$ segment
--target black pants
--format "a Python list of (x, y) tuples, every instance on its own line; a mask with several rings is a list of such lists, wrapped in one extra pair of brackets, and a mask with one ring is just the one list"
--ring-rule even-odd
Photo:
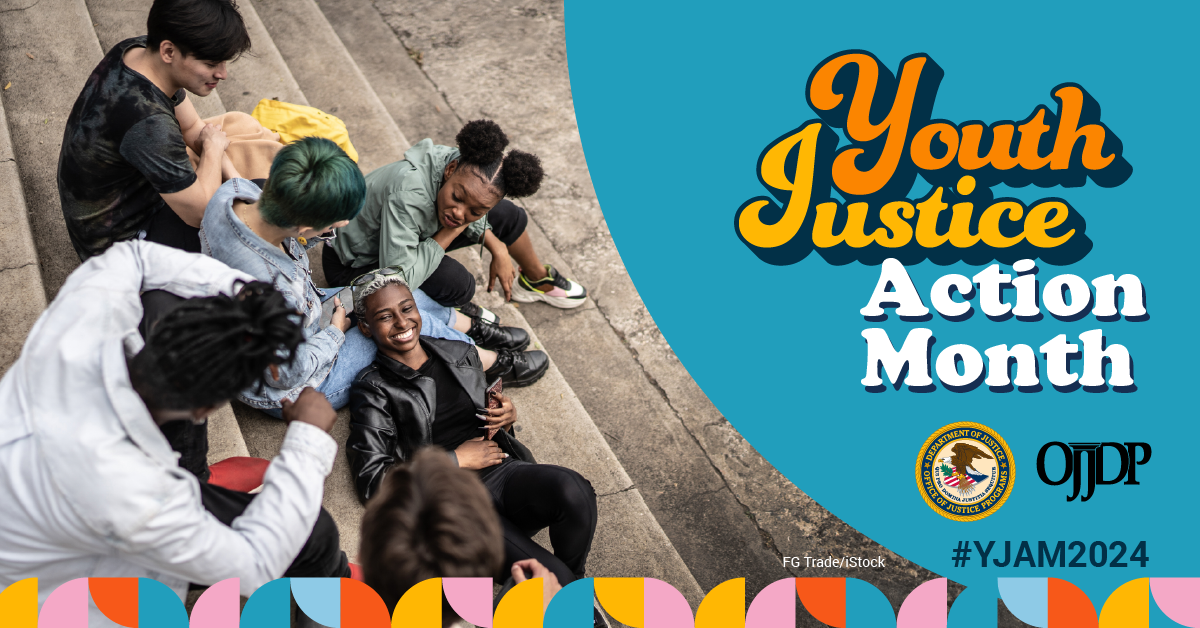
[(146, 240), (190, 252), (197, 253), (201, 252), (199, 233), (199, 228), (192, 227), (182, 220), (174, 210), (165, 204), (146, 224)]
[[(299, 554), (284, 573), (282, 577), (351, 577), (347, 555), (340, 549), (340, 539), (337, 527), (329, 513), (322, 507), (312, 532)], [(204, 508), (225, 525), (229, 525), (246, 510), (256, 495), (234, 491), (201, 482), (201, 496)]]
[(173, 451), (180, 453), (179, 466), (195, 475), (204, 484), (210, 476), (207, 459), (208, 454), (207, 427), (207, 422), (196, 424), (188, 420), (176, 420), (160, 425), (160, 429), (166, 437)]
[[(504, 464), (482, 479), (491, 494), (502, 523), (505, 543), (505, 573), (516, 562), (530, 558), (536, 559), (554, 573), (562, 585), (584, 577), (585, 567), (597, 524), (596, 495), (590, 483), (577, 472), (560, 466), (512, 461)], [(548, 526), (553, 554), (530, 538)]]
[[(419, 288), (435, 301), (447, 307), (459, 307), (471, 301), (476, 289), (475, 277), (462, 264), (449, 257), (443, 257), (438, 266)], [(528, 224), (527, 211), (504, 198), (486, 214), (491, 231), (498, 239), (510, 246), (524, 233)], [(344, 286), (360, 275), (375, 268), (369, 267), (351, 267), (342, 263), (332, 248), (326, 247), (322, 254), (322, 266), (329, 286)], [(448, 251), (456, 250), (474, 245), (466, 236), (460, 234), (449, 246)]]
[[(208, 451), (207, 430), (207, 422), (198, 425), (188, 420), (177, 420), (160, 425), (160, 428), (173, 450), (182, 454), (178, 465), (196, 476), (202, 482), (208, 481), (209, 474), (207, 460)], [(162, 290), (151, 290), (142, 294), (141, 299), (144, 313), (139, 329), (144, 339), (148, 339), (152, 327), (169, 312), (185, 302), (183, 298)], [(175, 215), (168, 207), (165, 211)]]

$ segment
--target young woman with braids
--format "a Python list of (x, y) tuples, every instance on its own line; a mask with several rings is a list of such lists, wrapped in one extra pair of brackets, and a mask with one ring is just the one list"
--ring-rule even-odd
[[(377, 169), (367, 176), (368, 196), (363, 212), (343, 229), (338, 240), (323, 254), (323, 267), (330, 282), (343, 283), (369, 269), (394, 265), (402, 268), (405, 280), (444, 306), (467, 307), (476, 290), (474, 276), (445, 252), (477, 244), (485, 245), (492, 254), (488, 291), (498, 282), (506, 298), (524, 302), (543, 301), (560, 308), (576, 308), (586, 300), (586, 289), (541, 262), (526, 231), (528, 220), (525, 210), (506, 199), (530, 196), (539, 189), (544, 174), (538, 157), (518, 150), (503, 153), (509, 141), (498, 125), (488, 119), (468, 122), (456, 136), (457, 148), (433, 144), (431, 139), (422, 140), (406, 152), (404, 160)], [(512, 268), (512, 259), (520, 265), (520, 274)]]
[[(183, 598), (190, 584), (207, 586), (229, 578), (240, 578), (240, 595), (248, 596), (265, 583), (281, 577), (349, 577), (349, 570), (332, 518), (321, 507), (324, 484), (338, 447), (328, 433), (337, 417), (327, 400), (309, 387), (282, 414), (290, 423), (279, 454), (270, 464), (257, 496), (205, 484), (181, 468), (161, 428), (178, 423), (203, 422), (208, 413), (243, 390), (261, 386), (264, 373), (293, 359), (303, 338), (296, 313), (276, 289), (210, 258), (137, 240), (118, 243), (75, 270), (33, 328), (20, 356), (0, 381), (0, 503), (5, 504), (0, 523), (0, 590), (24, 578), (38, 577), (41, 602), (62, 583), (81, 577), (146, 577), (161, 581)], [(149, 335), (144, 341), (137, 328), (143, 319), (142, 293), (160, 290), (186, 299), (145, 326)], [(109, 625), (93, 606), (92, 625)]]

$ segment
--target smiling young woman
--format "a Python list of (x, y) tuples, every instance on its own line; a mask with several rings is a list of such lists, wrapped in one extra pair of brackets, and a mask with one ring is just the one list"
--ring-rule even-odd
[[(445, 252), (480, 243), (492, 253), (488, 291), (498, 284), (506, 299), (524, 302), (543, 301), (560, 308), (576, 308), (586, 300), (586, 289), (540, 260), (525, 229), (529, 221), (525, 210), (506, 199), (529, 196), (538, 190), (544, 174), (538, 157), (516, 149), (504, 154), (509, 140), (499, 126), (490, 120), (469, 121), (456, 136), (457, 147), (436, 145), (427, 138), (406, 151), (404, 160), (377, 169), (367, 176), (367, 201), (362, 213), (341, 231), (338, 239), (322, 256), (327, 281), (342, 284), (374, 267), (399, 266), (408, 284), (419, 288), (441, 305), (460, 308), (470, 303), (476, 288), (474, 276)], [(521, 271), (513, 270), (514, 259)]]
[[(360, 500), (378, 505), (380, 497), (388, 501), (396, 488), (384, 478), (405, 473), (403, 463), (421, 458), (417, 451), (430, 446), (441, 447), (454, 466), (473, 471), (491, 497), (490, 507), (500, 516), (506, 567), (531, 558), (548, 568), (562, 585), (583, 577), (598, 519), (595, 491), (587, 479), (574, 470), (555, 465), (536, 463), (529, 449), (517, 440), (512, 428), (518, 419), (515, 403), (504, 394), (488, 392), (490, 377), (484, 369), (476, 348), (464, 342), (421, 336), (422, 319), (411, 292), (398, 274), (375, 277), (354, 293), (360, 331), (374, 342), (378, 349), (375, 360), (356, 377), (350, 392), (351, 426), (345, 447)], [(553, 554), (530, 539), (542, 528), (549, 528)], [(389, 538), (403, 539), (402, 531), (390, 531)], [(382, 536), (370, 533), (364, 539)]]

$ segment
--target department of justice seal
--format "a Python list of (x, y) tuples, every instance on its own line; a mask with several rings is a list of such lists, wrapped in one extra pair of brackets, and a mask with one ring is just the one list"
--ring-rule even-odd
[(974, 521), (989, 516), (1001, 507), (1012, 491), (1014, 479), (1014, 464), (1011, 451), (1003, 439), (996, 432), (981, 424), (969, 422), (960, 422), (944, 426), (931, 435), (920, 451), (916, 466), (916, 478), (919, 489), (926, 503), (942, 516), (957, 521)]

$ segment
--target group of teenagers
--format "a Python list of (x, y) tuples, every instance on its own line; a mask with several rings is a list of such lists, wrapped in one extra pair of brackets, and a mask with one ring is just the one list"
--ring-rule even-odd
[[(521, 328), (500, 326), (494, 314), (473, 304), (476, 277), (446, 252), (478, 244), (491, 251), (489, 291), (498, 283), (506, 299), (575, 308), (586, 300), (586, 289), (540, 261), (529, 238), (526, 211), (509, 200), (536, 193), (544, 175), (537, 156), (508, 148), (505, 133), (488, 119), (467, 122), (451, 147), (420, 141), (399, 161), (364, 175), (335, 142), (314, 136), (271, 147), (279, 136), (260, 128), (248, 158), (219, 124), (200, 119), (187, 93), (205, 97), (226, 77), (227, 64), (250, 48), (250, 38), (233, 0), (155, 0), (147, 21), (147, 35), (119, 42), (91, 73), (68, 119), (57, 171), (61, 202), (70, 239), (82, 262), (31, 330), (21, 354), (0, 383), (0, 588), (37, 576), (41, 603), (59, 585), (79, 577), (147, 577), (163, 582), (180, 594), (236, 576), (243, 596), (279, 577), (352, 577), (336, 525), (320, 503), (339, 446), (329, 434), (340, 408), (350, 406), (351, 426), (345, 447), (358, 496), (366, 503), (356, 575), (374, 588), (390, 608), (415, 583), (434, 577), (493, 577), (508, 585), (541, 576), (548, 594), (583, 576), (597, 522), (596, 496), (589, 482), (574, 470), (537, 462), (513, 432), (518, 409), (496, 386), (519, 387), (538, 381), (549, 363)], [(206, 416), (231, 399), (288, 422), (285, 439), (254, 493), (241, 492), (209, 482)], [(328, 289), (314, 282), (308, 254), (322, 242), (321, 263)], [(552, 553), (530, 538), (548, 527)], [(94, 626), (108, 621), (92, 606)]]

